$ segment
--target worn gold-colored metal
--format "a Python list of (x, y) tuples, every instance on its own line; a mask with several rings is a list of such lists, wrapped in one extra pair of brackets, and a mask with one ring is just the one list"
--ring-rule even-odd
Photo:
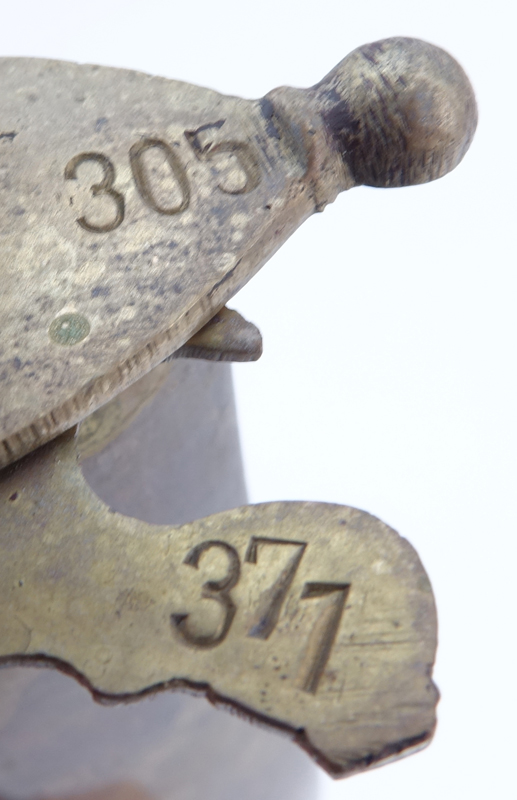
[[(431, 676), (436, 644), (436, 618), (431, 586), (414, 550), (391, 529), (367, 513), (342, 506), (313, 503), (274, 503), (235, 509), (179, 527), (152, 526), (111, 512), (88, 488), (76, 463), (113, 439), (154, 395), (171, 369), (165, 359), (255, 360), (262, 350), (259, 330), (223, 306), (307, 217), (355, 185), (402, 186), (437, 179), (461, 161), (476, 127), (476, 105), (468, 79), (448, 53), (418, 40), (397, 38), (359, 47), (312, 89), (279, 88), (257, 102), (225, 97), (210, 90), (124, 70), (29, 59), (0, 59), (2, 118), (0, 134), (0, 276), (2, 283), (0, 322), (0, 606), (0, 658), (4, 664), (41, 662), (75, 674), (100, 702), (124, 702), (161, 689), (187, 688), (286, 732), (334, 776), (349, 774), (406, 754), (427, 744), (434, 730), (437, 695)], [(20, 458), (84, 419), (77, 440), (70, 432)]]
[(222, 96), (214, 91), (125, 70), (25, 58), (0, 59), (1, 124), (0, 135), (0, 278), (2, 286), (0, 325), (0, 466), (10, 463), (87, 416), (177, 350), (215, 315), (308, 216), (334, 200), (338, 192), (362, 183), (380, 186), (400, 186), (438, 178), (459, 163), (471, 140), (476, 123), (475, 99), (465, 73), (445, 51), (415, 39), (394, 38), (361, 47), (342, 61), (319, 85), (307, 90), (280, 88), (257, 102)]
[(318, 503), (273, 503), (239, 508), (178, 527), (153, 526), (118, 515), (102, 504), (87, 486), (78, 467), (74, 437), (69, 432), (0, 473), (0, 630), (0, 656), (4, 663), (39, 661), (73, 673), (103, 702), (127, 701), (161, 689), (187, 688), (204, 693), (214, 703), (227, 705), (287, 732), (335, 777), (352, 773), (411, 752), (427, 743), (434, 729), (437, 692), (430, 678), (436, 644), (435, 608), (430, 584), (413, 548), (393, 530), (369, 514), (348, 507)]

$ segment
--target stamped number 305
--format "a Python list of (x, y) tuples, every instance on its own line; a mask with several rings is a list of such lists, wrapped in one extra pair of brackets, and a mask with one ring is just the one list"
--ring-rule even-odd
[[(145, 205), (158, 214), (170, 216), (179, 214), (189, 207), (191, 195), (191, 189), (186, 169), (175, 150), (166, 141), (156, 138), (144, 138), (130, 146), (129, 159), (133, 179), (139, 195)], [(193, 131), (185, 131), (184, 135), (199, 161), (212, 161), (216, 164), (219, 156), (231, 157), (236, 163), (240, 172), (245, 178), (237, 186), (223, 176), (216, 187), (225, 194), (242, 194), (252, 191), (260, 183), (260, 170), (255, 152), (249, 143), (232, 140), (219, 142), (215, 144), (210, 141), (203, 146), (199, 135), (207, 129), (220, 127), (220, 123), (215, 123)], [(102, 179), (90, 187), (92, 197), (104, 196), (109, 199), (113, 207), (112, 214), (103, 223), (93, 222), (84, 216), (77, 219), (77, 223), (85, 230), (96, 233), (104, 233), (114, 230), (122, 224), (125, 214), (125, 199), (123, 194), (115, 188), (116, 173), (114, 164), (105, 154), (98, 152), (82, 152), (71, 159), (65, 167), (64, 176), (66, 180), (77, 180), (79, 166), (87, 162), (93, 162), (101, 168)], [(158, 199), (157, 192), (145, 163), (145, 153), (151, 150), (159, 151), (162, 156), (176, 187), (175, 196), (179, 194), (179, 199), (167, 206)]]
[[(228, 566), (225, 576), (221, 580), (205, 582), (201, 589), (201, 597), (218, 603), (222, 609), (222, 621), (212, 634), (198, 634), (189, 627), (189, 613), (171, 614), (171, 623), (183, 641), (190, 646), (203, 649), (216, 647), (224, 641), (232, 625), (237, 609), (230, 592), (240, 582), (241, 566), (237, 550), (226, 542), (218, 540), (208, 540), (192, 548), (185, 558), (183, 563), (195, 569), (199, 568), (201, 560), (208, 551), (217, 548), (225, 554)], [(297, 681), (298, 687), (307, 693), (315, 693), (331, 653), (351, 585), (344, 583), (308, 582), (303, 585), (300, 599), (305, 600), (332, 596), (331, 602), (326, 604), (318, 617), (310, 634), (305, 657), (302, 662)], [(247, 632), (248, 637), (267, 640), (274, 631), (278, 621), (288, 592), (291, 586), (307, 546), (305, 542), (253, 536), (250, 540), (244, 559), (247, 563), (258, 564), (260, 550), (265, 547), (279, 547), (289, 549), (291, 555), (286, 565), (272, 583), (260, 596), (252, 624)]]

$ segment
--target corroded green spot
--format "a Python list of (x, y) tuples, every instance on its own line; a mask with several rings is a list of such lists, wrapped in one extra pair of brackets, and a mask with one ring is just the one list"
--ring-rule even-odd
[(51, 323), (49, 330), (49, 336), (55, 343), (63, 345), (74, 345), (86, 338), (90, 331), (90, 325), (87, 319), (82, 315), (75, 313), (67, 313), (59, 316)]

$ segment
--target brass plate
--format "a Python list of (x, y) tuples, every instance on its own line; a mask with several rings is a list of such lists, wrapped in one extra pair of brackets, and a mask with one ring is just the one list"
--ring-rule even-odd
[(305, 502), (275, 503), (243, 507), (178, 527), (154, 526), (118, 515), (102, 504), (85, 483), (77, 463), (74, 436), (68, 433), (0, 473), (0, 630), (0, 657), (4, 663), (46, 663), (76, 675), (101, 702), (126, 702), (163, 689), (187, 689), (205, 694), (211, 702), (229, 707), (287, 733), (335, 777), (360, 771), (424, 747), (434, 732), (437, 691), (430, 678), (436, 645), (436, 616), (431, 586), (414, 549), (393, 530), (368, 513), (344, 506)]
[(211, 90), (125, 70), (26, 58), (0, 58), (2, 122), (0, 132), (0, 277), (2, 289), (0, 316), (0, 466), (5, 465), (83, 419), (175, 351), (213, 317), (309, 215), (324, 208), (341, 191), (363, 182), (378, 186), (401, 186), (439, 178), (459, 162), (469, 145), (476, 125), (476, 105), (470, 84), (460, 66), (444, 51), (414, 39), (393, 38), (359, 48), (342, 61), (321, 83), (309, 90), (278, 88), (258, 102), (223, 96)]

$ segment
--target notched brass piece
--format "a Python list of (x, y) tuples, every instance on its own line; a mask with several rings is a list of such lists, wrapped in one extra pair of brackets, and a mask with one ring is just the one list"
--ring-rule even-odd
[(70, 432), (0, 472), (0, 629), (0, 656), (3, 663), (45, 663), (75, 674), (103, 702), (129, 701), (149, 692), (185, 687), (205, 694), (211, 702), (232, 707), (291, 736), (334, 776), (343, 776), (397, 758), (425, 745), (433, 734), (437, 691), (430, 678), (436, 645), (436, 620), (432, 589), (414, 549), (393, 530), (369, 514), (348, 507), (318, 503), (273, 503), (239, 508), (178, 527), (153, 526), (113, 513), (89, 490), (76, 463), (76, 443)]
[(472, 139), (477, 117), (473, 91), (461, 67), (445, 51), (415, 39), (394, 38), (357, 48), (312, 89), (278, 88), (258, 101), (229, 97), (204, 88), (126, 70), (27, 58), (0, 58), (0, 86), (2, 115), (0, 237), (2, 301), (0, 312), (0, 466), (5, 466), (83, 419), (186, 344), (257, 271), (306, 218), (334, 200), (339, 192), (363, 183), (389, 187), (420, 183), (442, 176), (461, 160)]

